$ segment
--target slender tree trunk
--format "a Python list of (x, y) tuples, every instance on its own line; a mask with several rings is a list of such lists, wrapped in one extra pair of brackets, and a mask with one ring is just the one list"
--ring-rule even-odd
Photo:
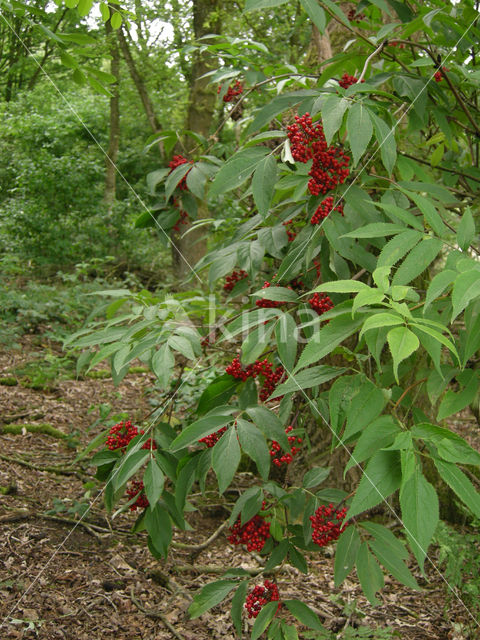
[[(189, 102), (186, 120), (186, 129), (191, 130), (207, 138), (210, 132), (215, 108), (216, 96), (215, 90), (209, 83), (209, 79), (202, 76), (215, 67), (215, 60), (211, 55), (205, 52), (197, 52), (194, 61), (190, 78)], [(175, 234), (173, 238), (175, 247), (172, 245), (173, 270), (176, 278), (183, 280), (191, 274), (191, 269), (206, 252), (207, 242), (205, 227), (190, 231), (183, 239), (179, 234)], [(217, 16), (222, 0), (193, 0), (193, 21), (195, 40), (209, 33), (220, 33), (221, 24)], [(208, 216), (208, 211), (204, 203), (199, 203), (198, 210), (198, 218), (204, 218)], [(192, 151), (196, 144), (191, 138), (186, 138), (185, 143), (186, 152)], [(188, 230), (189, 226), (185, 226), (182, 231)]]
[[(153, 133), (159, 133), (161, 130), (161, 126), (155, 113), (154, 107), (149, 96), (144, 80), (138, 70), (132, 55), (122, 26), (118, 31), (118, 39), (122, 55), (125, 61), (131, 77), (134, 83), (144, 108), (146, 116)], [(159, 150), (163, 159), (164, 156), (163, 144), (159, 142)]]
[(109, 214), (111, 214), (116, 197), (116, 165), (118, 157), (120, 131), (119, 112), (119, 74), (120, 58), (117, 37), (117, 33), (113, 30), (109, 20), (105, 25), (110, 55), (111, 59), (110, 72), (116, 79), (115, 83), (109, 86), (112, 93), (110, 100), (110, 119), (109, 142), (107, 154), (105, 184), (104, 200), (107, 205)]

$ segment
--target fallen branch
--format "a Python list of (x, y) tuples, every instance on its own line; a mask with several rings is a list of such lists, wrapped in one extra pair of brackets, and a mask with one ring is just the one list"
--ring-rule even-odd
[(38, 424), (16, 424), (0, 425), (0, 434), (10, 433), (11, 434), (23, 434), (25, 431), (31, 433), (41, 433), (59, 439), (67, 439), (69, 436), (48, 423), (42, 423)]
[(64, 475), (69, 476), (74, 475), (83, 480), (88, 477), (80, 472), (62, 467), (50, 466), (42, 467), (29, 462), (17, 457), (13, 457), (7, 456), (0, 454), (0, 459), (10, 463), (14, 463), (27, 468), (41, 472), (45, 472), (52, 473), (58, 475)]
[(175, 637), (179, 640), (185, 640), (184, 636), (181, 635), (168, 620), (165, 615), (161, 612), (157, 610), (145, 609), (141, 603), (135, 598), (132, 587), (130, 591), (130, 597), (133, 604), (143, 613), (148, 617), (161, 620), (163, 623)]
[(206, 540), (202, 543), (195, 545), (185, 543), (177, 542), (172, 543), (174, 547), (195, 552), (199, 552), (208, 547), (224, 530), (227, 526), (228, 522), (227, 521), (221, 524), (214, 533)]

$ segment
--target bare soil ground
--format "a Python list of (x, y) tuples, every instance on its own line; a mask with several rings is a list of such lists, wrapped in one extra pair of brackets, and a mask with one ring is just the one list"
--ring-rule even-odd
[[(195, 546), (209, 538), (228, 517), (224, 505), (209, 503), (199, 512), (188, 514), (194, 532), (177, 532), (167, 561), (154, 560), (147, 550), (144, 534), (129, 534), (136, 515), (128, 512), (112, 520), (103, 507), (99, 482), (92, 491), (89, 512), (79, 525), (72, 514), (45, 515), (57, 497), (71, 504), (85, 495), (84, 483), (92, 480), (93, 468), (85, 464), (83, 470), (70, 466), (78, 451), (68, 446), (68, 441), (37, 433), (3, 434), (0, 426), (0, 486), (7, 495), (0, 495), (0, 639), (83, 640), (165, 640), (177, 637), (184, 640), (235, 639), (227, 601), (192, 621), (186, 612), (195, 591), (230, 567), (258, 568), (257, 558), (228, 544), (224, 530), (204, 549), (195, 552)], [(371, 627), (371, 633), (360, 637), (377, 638), (373, 630), (386, 630), (383, 636), (408, 640), (456, 640), (479, 635), (466, 635), (457, 626), (469, 624), (467, 612), (454, 596), (447, 598), (443, 577), (427, 562), (427, 580), (413, 570), (423, 591), (415, 593), (387, 577), (380, 606), (374, 608), (365, 600), (354, 574), (338, 589), (334, 589), (332, 550), (311, 555), (311, 572), (307, 577), (288, 565), (275, 576), (282, 598), (301, 598), (310, 605), (334, 634), (348, 626)], [(88, 413), (90, 406), (108, 402), (118, 411), (127, 411), (133, 420), (140, 421), (150, 410), (144, 392), (153, 383), (148, 374), (129, 375), (117, 389), (110, 380), (62, 380), (49, 392), (16, 386), (0, 386), (0, 425), (19, 415), (16, 423), (49, 423), (66, 434), (79, 433), (80, 447), (86, 445), (96, 432), (88, 429), (95, 416)], [(28, 360), (32, 341), (25, 338), (22, 350), (0, 353), (0, 377)], [(56, 473), (44, 468), (53, 466), (64, 470)], [(245, 620), (245, 639), (251, 623)], [(300, 638), (306, 637), (300, 627)]]

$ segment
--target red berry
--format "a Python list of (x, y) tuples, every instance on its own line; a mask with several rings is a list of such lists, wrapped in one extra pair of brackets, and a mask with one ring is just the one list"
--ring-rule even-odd
[(327, 311), (333, 308), (334, 306), (329, 296), (325, 294), (319, 294), (317, 291), (309, 301), (310, 307), (319, 315), (321, 315)]
[[(279, 443), (275, 441), (272, 441), (270, 456), (272, 456), (272, 463), (279, 467), (283, 464), (289, 464), (293, 461), (293, 457), (300, 449), (300, 447), (295, 446), (295, 443), (302, 444), (302, 439), (298, 437), (294, 436), (288, 436), (288, 440), (291, 445), (291, 449), (290, 453), (284, 454), (279, 457), (277, 455), (281, 450)], [(290, 424), (285, 430), (286, 435), (294, 429)]]
[(132, 504), (130, 506), (130, 510), (133, 511), (139, 508), (146, 508), (150, 505), (148, 499), (144, 493), (144, 485), (142, 481), (133, 480), (130, 486), (126, 492), (130, 500), (137, 496), (137, 500)]
[(230, 275), (225, 277), (225, 283), (223, 287), (224, 291), (231, 292), (237, 282), (248, 277), (248, 273), (243, 270), (237, 270), (239, 271), (234, 270)]
[[(277, 585), (270, 580), (266, 579), (263, 584), (263, 586), (256, 586), (248, 595), (244, 606), (248, 613), (248, 618), (256, 618), (260, 612), (263, 606), (269, 602), (275, 601), (279, 601), (280, 599)], [(279, 602), (277, 610), (281, 608), (281, 603)]]
[(324, 219), (333, 211), (339, 211), (343, 217), (343, 205), (339, 204), (334, 207), (334, 198), (330, 196), (323, 200), (317, 208), (315, 212), (310, 221), (312, 225), (318, 224)]
[[(229, 86), (226, 93), (223, 97), (223, 100), (225, 103), (233, 101), (237, 96), (243, 93), (243, 85), (238, 79), (233, 87)], [(221, 90), (221, 86), (219, 86), (217, 92), (219, 94)]]
[[(143, 435), (144, 431), (140, 430), (129, 421), (117, 423), (110, 430), (106, 441), (106, 445), (111, 451), (119, 449), (125, 450), (132, 439), (138, 435)], [(149, 438), (141, 447), (143, 449), (156, 449), (157, 447), (155, 441)]]
[(346, 507), (340, 510), (335, 509), (334, 505), (330, 503), (328, 507), (323, 505), (318, 508), (314, 515), (310, 516), (310, 520), (312, 524), (312, 541), (319, 546), (325, 546), (330, 542), (338, 539), (348, 525), (348, 523), (341, 527), (340, 522), (345, 519), (346, 511)]

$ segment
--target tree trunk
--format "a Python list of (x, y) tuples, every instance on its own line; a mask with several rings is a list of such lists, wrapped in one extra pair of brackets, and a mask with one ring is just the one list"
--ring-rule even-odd
[(109, 86), (112, 93), (110, 100), (110, 119), (109, 142), (106, 161), (106, 170), (104, 200), (108, 208), (109, 215), (111, 214), (116, 197), (116, 165), (118, 157), (120, 131), (119, 112), (119, 73), (120, 59), (116, 32), (113, 30), (109, 20), (105, 24), (108, 43), (111, 59), (110, 72), (116, 79), (115, 83)]
[[(130, 50), (122, 25), (118, 32), (118, 39), (123, 57), (127, 65), (131, 77), (134, 83), (144, 108), (146, 116), (153, 133), (155, 134), (161, 132), (161, 126), (157, 118), (153, 105), (151, 101), (144, 81), (138, 70)], [(164, 151), (162, 142), (159, 142), (159, 149), (161, 157), (164, 158)]]
[[(215, 90), (209, 84), (209, 78), (201, 77), (215, 67), (215, 59), (207, 52), (197, 52), (193, 64), (190, 79), (189, 101), (186, 122), (186, 129), (191, 130), (207, 138), (210, 132), (215, 108), (216, 96)], [(172, 252), (173, 270), (175, 277), (183, 281), (189, 276), (193, 275), (191, 269), (199, 259), (205, 255), (207, 247), (207, 240), (204, 226), (199, 229), (190, 231), (183, 239), (178, 233), (173, 236)], [(194, 35), (196, 40), (208, 33), (220, 33), (220, 23), (217, 12), (221, 5), (221, 0), (193, 0), (193, 17)], [(198, 212), (198, 218), (204, 218), (208, 216), (208, 211), (204, 203), (199, 203)], [(186, 138), (184, 147), (188, 154), (196, 145), (192, 138)], [(190, 228), (188, 224), (183, 228), (183, 233)]]

